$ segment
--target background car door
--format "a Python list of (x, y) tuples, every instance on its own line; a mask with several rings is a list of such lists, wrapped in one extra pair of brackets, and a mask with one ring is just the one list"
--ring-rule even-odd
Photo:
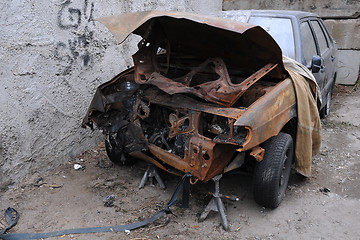
[[(318, 48), (315, 36), (313, 31), (310, 25), (310, 21), (308, 19), (304, 20), (300, 23), (300, 25), (301, 36), (303, 47), (302, 45), (303, 53), (302, 51), (303, 58), (302, 62), (307, 68), (311, 69), (312, 60), (314, 56), (318, 56), (321, 57)], [(313, 72), (313, 74), (321, 90), (323, 89), (324, 85), (325, 76), (325, 72), (323, 66), (322, 67), (323, 69), (317, 72)]]
[(318, 19), (316, 20), (311, 20), (310, 22), (316, 36), (321, 58), (323, 59), (323, 69), (319, 70), (324, 72), (324, 84), (323, 89), (322, 96), (325, 97), (327, 92), (331, 89), (333, 75), (334, 65), (335, 64), (334, 59), (334, 52), (333, 45), (330, 41), (330, 39), (326, 37), (326, 33), (324, 28), (320, 21)]

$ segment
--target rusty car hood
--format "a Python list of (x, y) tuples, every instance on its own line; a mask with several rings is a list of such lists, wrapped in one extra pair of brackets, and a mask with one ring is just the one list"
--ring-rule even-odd
[(277, 67), (271, 73), (271, 78), (283, 79), (286, 74), (282, 61), (282, 53), (280, 48), (272, 37), (264, 30), (261, 27), (246, 23), (237, 22), (227, 19), (191, 13), (163, 11), (144, 11), (146, 12), (127, 13), (120, 15), (101, 18), (97, 20), (104, 24), (121, 44), (131, 33), (142, 36), (145, 39), (149, 33), (154, 22), (161, 25), (162, 30), (165, 36), (169, 39), (171, 52), (176, 52), (196, 54), (208, 57), (209, 54), (215, 57), (221, 57), (227, 65), (235, 67), (239, 66), (246, 67), (250, 67), (259, 69), (269, 63), (277, 64)]

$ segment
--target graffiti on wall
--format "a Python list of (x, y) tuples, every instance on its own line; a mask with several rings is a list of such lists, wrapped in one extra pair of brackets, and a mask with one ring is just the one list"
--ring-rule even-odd
[(85, 23), (93, 22), (94, 20), (93, 19), (94, 3), (91, 3), (89, 9), (89, 4), (88, 0), (84, 0), (83, 6), (82, 9), (71, 7), (71, 0), (67, 0), (61, 4), (61, 8), (59, 12), (58, 13), (58, 24), (60, 28), (65, 29), (78, 28), (82, 22), (82, 18), (84, 18)]
[(94, 7), (94, 3), (87, 0), (83, 0), (81, 6), (74, 6), (75, 4), (71, 0), (67, 0), (60, 5), (60, 9), (57, 17), (58, 25), (61, 29), (70, 31), (75, 35), (64, 41), (59, 41), (55, 47), (55, 57), (61, 61), (65, 62), (66, 66), (62, 74), (67, 74), (71, 71), (71, 67), (75, 64), (79, 64), (85, 67), (91, 66), (92, 58), (90, 51), (90, 45), (93, 40), (93, 35), (94, 33), (91, 29), (91, 24), (95, 25), (93, 17)]

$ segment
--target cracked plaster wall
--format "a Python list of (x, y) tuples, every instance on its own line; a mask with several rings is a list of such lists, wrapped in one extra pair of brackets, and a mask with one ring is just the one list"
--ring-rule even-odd
[(80, 128), (81, 122), (97, 86), (109, 80), (116, 74), (133, 64), (131, 56), (137, 49), (132, 36), (121, 45), (116, 45), (113, 37), (104, 26), (93, 20), (97, 18), (121, 13), (155, 9), (162, 10), (173, 10), (197, 12), (204, 12), (221, 10), (222, 1), (218, 0), (169, 0), (149, 0), (143, 1), (137, 0), (121, 1), (111, 0), (107, 1), (85, 0), (14, 0), (0, 3), (0, 55), (1, 59), (0, 76), (0, 190), (35, 172), (44, 172), (94, 146), (103, 138), (98, 132)]

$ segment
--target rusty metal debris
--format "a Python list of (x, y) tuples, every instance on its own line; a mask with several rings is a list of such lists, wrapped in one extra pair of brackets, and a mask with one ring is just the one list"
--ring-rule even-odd
[(254, 147), (250, 153), (250, 155), (254, 157), (258, 162), (262, 161), (265, 151), (265, 149), (264, 149), (259, 146), (255, 147)]
[(278, 134), (290, 120), (296, 116), (295, 92), (283, 66), (280, 49), (273, 39), (260, 27), (218, 18), (187, 13), (154, 12), (128, 14), (100, 19), (117, 38), (121, 42), (131, 33), (139, 34), (142, 38), (138, 45), (139, 49), (133, 56), (134, 67), (125, 71), (98, 88), (83, 122), (83, 126), (97, 126), (108, 136), (116, 140), (113, 147), (129, 156), (144, 160), (163, 170), (179, 175), (190, 171), (194, 178), (205, 182), (222, 173), (243, 166), (246, 151), (251, 151), (251, 156), (260, 162), (265, 151), (258, 146), (269, 138)]

